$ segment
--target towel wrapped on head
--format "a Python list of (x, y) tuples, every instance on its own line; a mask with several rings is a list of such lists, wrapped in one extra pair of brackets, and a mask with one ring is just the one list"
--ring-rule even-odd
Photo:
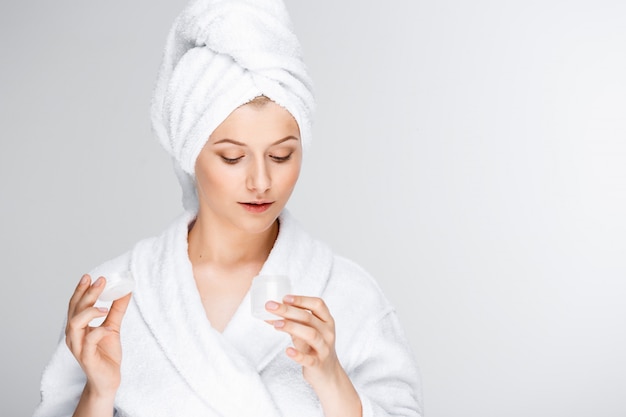
[(183, 204), (187, 210), (197, 210), (197, 197), (195, 187), (195, 161), (210, 135), (228, 116), (233, 110), (259, 96), (265, 96), (288, 110), (298, 124), (303, 147), (311, 141), (311, 126), (314, 110), (312, 84), (303, 61), (301, 48), (282, 0), (193, 0), (175, 20), (168, 37), (152, 103), (152, 124), (159, 140), (167, 152), (173, 157), (175, 169), (183, 191)]

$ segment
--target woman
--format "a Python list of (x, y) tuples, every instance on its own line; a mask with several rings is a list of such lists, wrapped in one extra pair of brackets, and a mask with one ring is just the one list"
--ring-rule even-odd
[[(175, 22), (166, 45), (165, 55), (153, 102), (153, 121), (158, 137), (173, 159), (182, 188), (186, 212), (159, 236), (139, 242), (130, 251), (83, 276), (70, 300), (65, 340), (61, 342), (42, 379), (42, 401), (34, 416), (239, 416), (321, 415), (328, 416), (421, 415), (418, 372), (394, 311), (371, 278), (354, 263), (332, 254), (328, 247), (307, 235), (284, 208), (299, 177), (303, 147), (309, 142), (313, 103), (309, 80), (285, 9), (281, 1), (201, 1), (192, 1)], [(266, 323), (251, 316), (249, 287), (258, 274), (282, 274), (290, 277), (293, 293), (280, 300), (267, 302), (265, 308), (280, 318)], [(130, 271), (135, 281), (134, 292), (106, 306), (96, 302), (105, 287), (107, 274)], [(90, 327), (98, 318), (102, 325)]]

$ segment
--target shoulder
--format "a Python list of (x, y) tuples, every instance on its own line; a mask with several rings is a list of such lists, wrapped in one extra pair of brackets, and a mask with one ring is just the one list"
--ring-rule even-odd
[(334, 255), (330, 278), (323, 296), (337, 321), (343, 321), (350, 326), (354, 325), (358, 328), (366, 328), (372, 326), (395, 309), (386, 297), (378, 283), (365, 269), (355, 262), (342, 256)]
[(329, 283), (329, 289), (336, 290), (343, 289), (350, 290), (352, 295), (357, 295), (362, 298), (361, 301), (355, 299), (354, 302), (361, 303), (366, 302), (370, 305), (374, 305), (383, 308), (387, 307), (391, 309), (391, 305), (385, 296), (380, 286), (374, 277), (361, 266), (352, 260), (339, 255), (333, 255), (333, 266), (331, 272), (331, 279)]
[(108, 260), (97, 266), (93, 268), (89, 271), (89, 275), (94, 279), (101, 276), (107, 277), (109, 274), (116, 273), (120, 273), (129, 269), (131, 254), (132, 250), (128, 250), (122, 254), (112, 259)]
[[(384, 336), (389, 342), (402, 339), (402, 331), (397, 322), (397, 317), (395, 309), (383, 292), (377, 281), (362, 267), (353, 261), (344, 257), (335, 255), (330, 278), (323, 297), (334, 319), (336, 332), (336, 349), (346, 369), (355, 369), (361, 361), (369, 355), (368, 351), (372, 343), (380, 343), (379, 339)], [(402, 349), (407, 348), (402, 341)]]
[(186, 229), (191, 219), (195, 218), (192, 212), (184, 212), (168, 225), (160, 234), (137, 241), (132, 247), (121, 254), (98, 265), (89, 271), (93, 279), (100, 276), (106, 276), (107, 274), (118, 273), (130, 270), (134, 254), (141, 252), (145, 252), (149, 253), (154, 251), (155, 247), (161, 245), (174, 234), (182, 229)]

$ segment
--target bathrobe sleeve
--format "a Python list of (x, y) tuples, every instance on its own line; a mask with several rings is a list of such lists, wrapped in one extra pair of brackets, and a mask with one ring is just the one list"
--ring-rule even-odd
[(400, 324), (396, 312), (391, 309), (383, 313), (382, 317), (364, 331), (364, 336), (359, 343), (362, 350), (356, 366), (348, 373), (361, 399), (364, 417), (403, 416), (419, 417), (423, 416), (421, 387), (417, 365)]
[(86, 378), (80, 366), (69, 350), (65, 342), (64, 338), (61, 338), (52, 358), (44, 371), (41, 382), (41, 401), (33, 416), (34, 417), (69, 417), (73, 415), (86, 382)]
[[(33, 416), (34, 417), (71, 417), (75, 411), (86, 382), (86, 378), (84, 373), (66, 345), (64, 337), (62, 337), (55, 351), (51, 360), (44, 371), (41, 383), (41, 401)], [(118, 416), (117, 412), (114, 410), (114, 417)]]
[(336, 346), (339, 359), (351, 380), (361, 399), (364, 417), (408, 416), (413, 417), (423, 416), (421, 384), (417, 363), (393, 305), (387, 299), (375, 279), (356, 263), (340, 256), (335, 256), (331, 276), (323, 296), (335, 320), (336, 328)]
[[(50, 361), (43, 372), (40, 389), (41, 399), (33, 417), (69, 417), (73, 415), (85, 385), (87, 377), (67, 346), (65, 340), (65, 330), (66, 322), (64, 322), (58, 344)], [(120, 272), (128, 269), (130, 252), (127, 252), (96, 267), (88, 272), (92, 277), (105, 276), (112, 272)], [(97, 320), (90, 325), (98, 325)], [(106, 303), (107, 307), (111, 303)]]

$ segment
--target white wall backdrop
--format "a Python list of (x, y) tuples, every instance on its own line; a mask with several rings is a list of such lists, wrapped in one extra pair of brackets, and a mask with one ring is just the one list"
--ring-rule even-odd
[[(422, 370), (427, 417), (626, 416), (626, 1), (460, 1), (292, 1), (288, 4), (317, 88), (318, 112), (314, 142), (290, 207), (312, 233), (370, 270), (397, 307)], [(167, 157), (151, 135), (148, 105), (168, 27), (184, 2), (27, 1), (0, 4), (0, 191), (0, 258), (4, 291), (0, 306), (2, 381), (1, 416), (30, 415), (38, 402), (39, 378), (58, 338), (69, 295), (83, 271), (128, 249), (138, 239), (158, 233), (180, 210), (178, 187)]]

